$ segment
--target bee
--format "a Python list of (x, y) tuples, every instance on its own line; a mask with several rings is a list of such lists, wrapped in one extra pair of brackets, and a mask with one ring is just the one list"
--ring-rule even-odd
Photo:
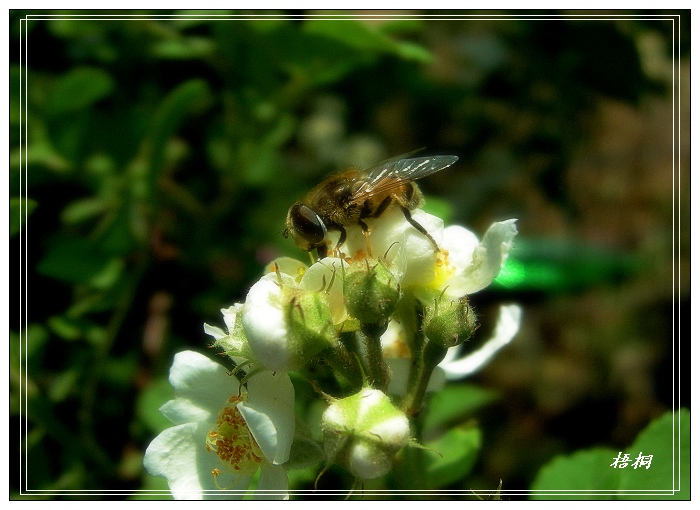
[(285, 239), (290, 235), (300, 249), (309, 252), (316, 249), (320, 259), (326, 257), (328, 252), (327, 233), (332, 230), (340, 233), (335, 249), (339, 249), (346, 241), (346, 227), (359, 226), (365, 235), (369, 236), (369, 229), (364, 220), (379, 217), (392, 205), (398, 206), (402, 211), (406, 220), (429, 240), (437, 252), (439, 248), (432, 237), (411, 215), (411, 211), (423, 205), (423, 195), (414, 181), (442, 170), (452, 165), (458, 160), (457, 156), (435, 156), (408, 158), (399, 156), (383, 162), (363, 171), (356, 168), (351, 168), (332, 175), (312, 189), (304, 199), (293, 204), (288, 212), (283, 233)]

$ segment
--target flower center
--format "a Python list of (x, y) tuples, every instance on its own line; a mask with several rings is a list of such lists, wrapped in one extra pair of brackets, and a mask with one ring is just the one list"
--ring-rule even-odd
[(430, 286), (437, 289), (443, 289), (446, 283), (452, 278), (456, 271), (456, 267), (449, 262), (449, 252), (442, 248), (436, 256), (435, 269), (435, 277)]
[[(216, 453), (224, 465), (230, 468), (236, 474), (249, 476), (255, 473), (261, 463), (262, 453), (236, 406), (243, 398), (236, 396), (231, 396), (221, 411), (215, 429), (210, 431), (206, 440), (207, 451), (212, 451)], [(216, 477), (221, 472), (216, 468), (212, 473)]]

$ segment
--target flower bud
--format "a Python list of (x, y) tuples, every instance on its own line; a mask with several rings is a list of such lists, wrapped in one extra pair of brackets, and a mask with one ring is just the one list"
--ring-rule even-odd
[(322, 351), (335, 345), (337, 338), (336, 332), (331, 317), (331, 312), (327, 294), (323, 292), (291, 289), (287, 295), (288, 299), (283, 307), (290, 337), (289, 339), (296, 358), (303, 364)]
[(292, 278), (283, 274), (268, 274), (257, 282), (250, 290), (244, 306), (242, 323), (252, 351), (265, 368), (275, 371), (283, 371), (300, 369), (312, 358), (325, 349), (334, 345), (336, 341), (336, 332), (333, 326), (327, 295), (323, 292), (300, 290)]
[(385, 323), (395, 309), (400, 295), (399, 287), (395, 277), (386, 267), (382, 261), (378, 261), (372, 268), (367, 264), (357, 263), (350, 266), (346, 273), (344, 283), (344, 295), (348, 313), (364, 324), (370, 324)]
[(365, 480), (379, 477), (390, 471), (395, 454), (408, 443), (410, 436), (409, 422), (404, 413), (394, 406), (386, 395), (379, 390), (367, 387), (356, 394), (345, 398), (333, 401), (323, 415), (321, 423), (324, 433), (324, 448), (329, 459), (333, 459), (345, 467), (358, 478)]
[(423, 327), (424, 332), (429, 341), (445, 348), (449, 348), (459, 345), (471, 337), (478, 326), (473, 309), (469, 306), (467, 296), (457, 300), (437, 299), (434, 307), (428, 309)]

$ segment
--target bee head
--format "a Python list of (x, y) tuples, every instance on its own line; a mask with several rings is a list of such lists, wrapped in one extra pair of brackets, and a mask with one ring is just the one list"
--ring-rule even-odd
[(310, 251), (323, 245), (327, 231), (326, 227), (319, 215), (307, 206), (300, 202), (297, 202), (289, 209), (285, 223), (286, 227), (283, 233), (285, 238), (291, 234), (292, 238), (298, 247), (305, 251)]

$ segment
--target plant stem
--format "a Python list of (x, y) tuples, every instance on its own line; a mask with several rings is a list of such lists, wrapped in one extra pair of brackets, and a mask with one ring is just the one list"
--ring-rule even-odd
[(403, 401), (403, 408), (408, 417), (416, 417), (420, 412), (422, 407), (425, 394), (433, 371), (445, 356), (448, 349), (432, 342), (428, 341), (424, 345), (419, 358), (411, 368), (408, 389)]
[(361, 330), (364, 336), (364, 344), (366, 349), (368, 373), (367, 375), (371, 386), (384, 392), (387, 391), (390, 375), (389, 369), (383, 358), (381, 343), (381, 335), (386, 331), (387, 323), (380, 324), (361, 324)]
[(363, 367), (356, 353), (347, 348), (344, 342), (340, 341), (336, 347), (323, 352), (323, 357), (327, 364), (339, 375), (348, 381), (352, 387), (358, 390), (364, 385)]

